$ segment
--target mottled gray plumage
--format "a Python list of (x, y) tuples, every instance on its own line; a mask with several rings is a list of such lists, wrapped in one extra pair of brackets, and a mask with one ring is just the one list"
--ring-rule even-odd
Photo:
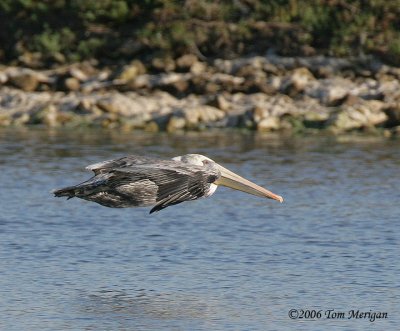
[(69, 198), (75, 197), (96, 202), (104, 206), (117, 208), (147, 206), (154, 206), (149, 213), (157, 211), (172, 205), (210, 195), (214, 192), (216, 187), (213, 183), (221, 176), (219, 169), (213, 161), (203, 156), (195, 154), (184, 155), (170, 160), (164, 160), (133, 155), (114, 160), (105, 161), (91, 165), (86, 168), (93, 171), (95, 176), (80, 184), (53, 191), (56, 197), (65, 196)]

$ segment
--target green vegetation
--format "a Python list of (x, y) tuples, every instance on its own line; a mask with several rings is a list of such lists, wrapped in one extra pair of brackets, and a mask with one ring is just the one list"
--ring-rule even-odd
[(176, 57), (188, 52), (207, 57), (231, 57), (250, 53), (263, 54), (270, 49), (284, 55), (328, 54), (338, 56), (373, 54), (388, 62), (400, 64), (400, 0), (254, 0), (220, 1), (202, 0), (84, 0), (53, 0), (49, 1), (31, 0), (1, 0), (0, 5), (0, 62), (14, 61), (24, 55), (35, 54), (43, 62), (77, 61), (94, 57), (107, 63), (139, 57), (145, 60), (154, 55)]

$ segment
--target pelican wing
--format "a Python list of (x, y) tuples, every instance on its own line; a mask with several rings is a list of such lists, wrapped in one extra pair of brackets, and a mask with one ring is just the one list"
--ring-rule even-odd
[(150, 213), (161, 210), (169, 206), (178, 204), (183, 202), (197, 199), (204, 196), (207, 192), (209, 188), (209, 184), (213, 182), (218, 178), (216, 176), (201, 172), (197, 172), (190, 176), (185, 175), (181, 177), (174, 182), (159, 187), (157, 200), (157, 204), (151, 209)]
[(136, 155), (131, 155), (117, 159), (108, 160), (89, 165), (85, 169), (93, 171), (96, 175), (101, 173), (108, 172), (113, 169), (135, 166), (136, 165), (153, 164), (162, 160), (156, 158), (140, 156)]
[(219, 178), (219, 173), (199, 166), (177, 165), (177, 161), (164, 161), (161, 163), (140, 165), (115, 169), (112, 171), (114, 175), (113, 178), (118, 185), (136, 182), (143, 180), (147, 180), (153, 183), (157, 188), (156, 205), (151, 209), (150, 213), (161, 210), (169, 206), (178, 204), (182, 202), (197, 199), (205, 195), (209, 188), (210, 184)]

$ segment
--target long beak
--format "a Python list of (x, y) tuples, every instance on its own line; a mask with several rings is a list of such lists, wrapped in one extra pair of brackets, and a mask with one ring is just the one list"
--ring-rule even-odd
[(222, 185), (228, 187), (248, 193), (254, 195), (265, 198), (273, 199), (278, 201), (282, 203), (284, 198), (271, 192), (244, 178), (223, 167), (219, 165), (218, 166), (221, 173), (221, 177), (213, 183), (217, 185)]

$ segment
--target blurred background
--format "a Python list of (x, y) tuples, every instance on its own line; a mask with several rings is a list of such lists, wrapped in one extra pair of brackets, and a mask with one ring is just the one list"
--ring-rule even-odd
[[(111, 0), (65, 1), (1, 0), (0, 7), (0, 330), (219, 330), (397, 330), (400, 320), (398, 309), (400, 302), (399, 264), (400, 217), (400, 1), (352, 1), (330, 0), (143, 1)], [(149, 209), (112, 209), (78, 199), (54, 199), (51, 190), (81, 182), (92, 175), (83, 169), (88, 164), (132, 154), (169, 158), (188, 153), (202, 153), (224, 166), (286, 198), (282, 205), (221, 187), (211, 198), (181, 204), (148, 216)], [(340, 312), (356, 311), (387, 314), (387, 318), (327, 319), (324, 312), (330, 309)], [(322, 310), (322, 318), (311, 321), (289, 319), (290, 309)]]

